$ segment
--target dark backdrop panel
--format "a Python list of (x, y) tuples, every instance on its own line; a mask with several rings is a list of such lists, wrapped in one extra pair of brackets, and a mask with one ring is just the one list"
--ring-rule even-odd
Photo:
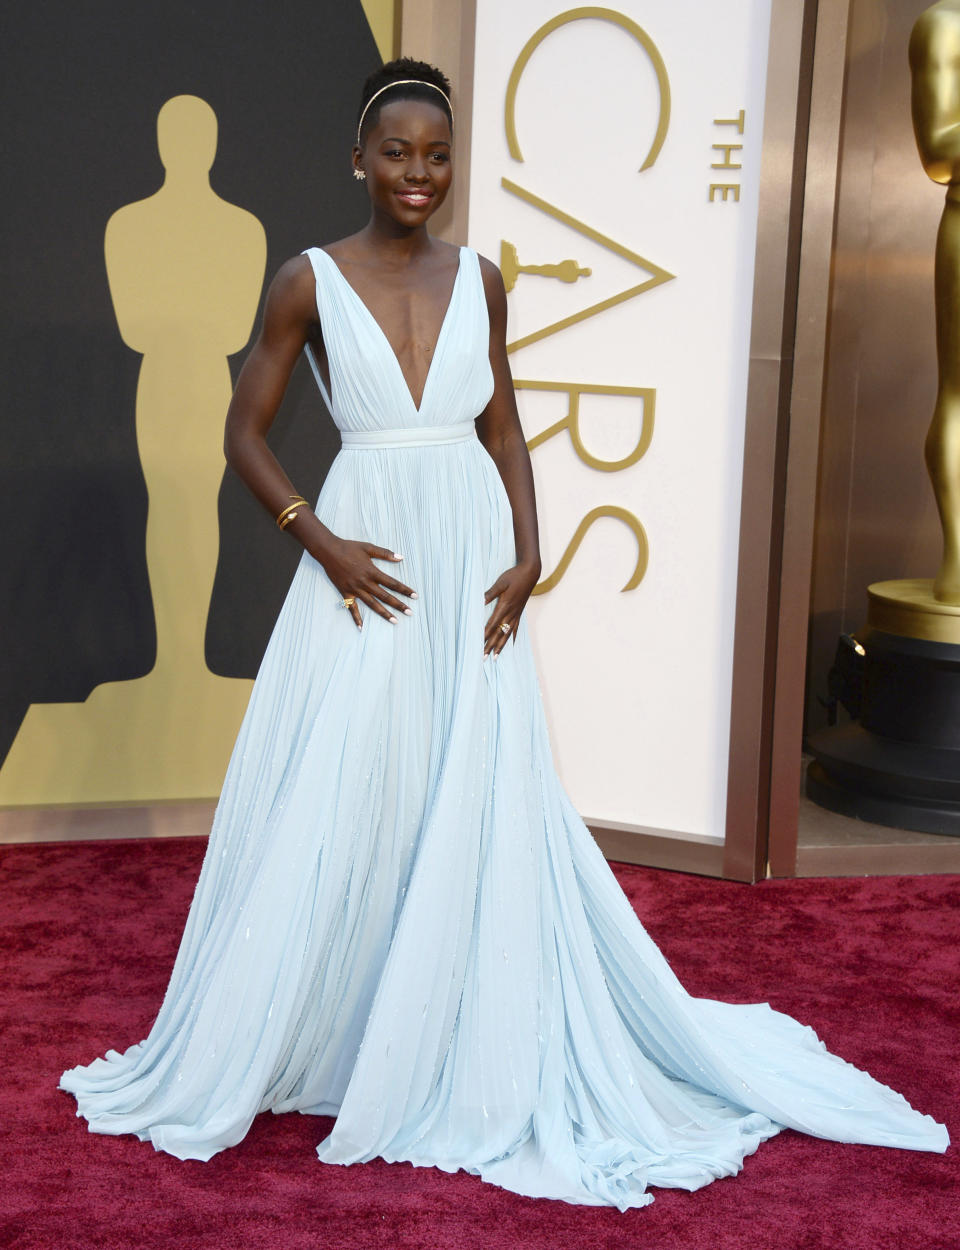
[[(82, 701), (98, 683), (143, 676), (154, 664), (156, 640), (144, 552), (146, 493), (135, 442), (134, 405), (140, 358), (123, 345), (116, 327), (105, 272), (103, 245), (105, 225), (116, 208), (155, 193), (164, 179), (156, 145), (156, 116), (166, 99), (185, 92), (205, 98), (219, 117), (219, 144), (210, 180), (216, 193), (256, 214), (267, 232), (267, 284), (283, 261), (308, 246), (350, 233), (365, 221), (366, 197), (350, 176), (349, 153), (360, 82), (380, 60), (358, 0), (289, 0), (275, 7), (244, 0), (129, 4), (108, 0), (90, 7), (52, 0), (35, 8), (17, 5), (5, 14), (1, 92), (4, 139), (0, 432), (0, 761), (5, 755), (30, 702)], [(221, 547), (207, 630), (207, 659), (215, 673), (253, 677), (301, 550), (269, 520), (229, 471), (220, 494)], [(340, 442), (305, 367), (295, 374), (270, 441), (302, 493), (314, 497)], [(246, 352), (231, 359), (234, 379)]]

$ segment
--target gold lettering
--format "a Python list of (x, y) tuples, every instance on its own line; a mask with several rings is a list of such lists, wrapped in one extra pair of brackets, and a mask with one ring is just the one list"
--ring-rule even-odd
[[(568, 396), (569, 406), (565, 417), (528, 441), (527, 446), (530, 452), (564, 430), (568, 431), (576, 453), (583, 463), (594, 469), (609, 472), (617, 472), (638, 462), (649, 448), (653, 436), (656, 392), (655, 388), (643, 388), (580, 383), (546, 382), (514, 379), (514, 389), (564, 393)], [(640, 398), (642, 405), (642, 421), (640, 434), (636, 446), (627, 456), (615, 461), (599, 459), (591, 454), (584, 445), (580, 428), (580, 398), (582, 394), (599, 395), (615, 395), (626, 398)]]
[(721, 201), (726, 201), (728, 197), (728, 192), (732, 192), (732, 198), (735, 202), (739, 202), (740, 190), (739, 184), (710, 184), (709, 189), (709, 202), (716, 202), (715, 192), (719, 191), (722, 192)]
[(654, 164), (663, 145), (669, 124), (671, 104), (669, 81), (664, 61), (656, 45), (645, 31), (635, 22), (624, 14), (607, 8), (588, 6), (572, 9), (557, 15), (542, 25), (530, 38), (520, 52), (509, 77), (505, 98), (505, 127), (510, 156), (519, 163), (524, 161), (517, 137), (515, 115), (516, 95), (520, 79), (533, 53), (547, 37), (562, 26), (577, 20), (593, 19), (611, 22), (630, 34), (640, 43), (652, 63), (657, 79), (660, 103), (657, 127), (651, 147), (639, 172), (643, 172)]
[(743, 144), (715, 144), (710, 145), (714, 151), (722, 151), (726, 153), (723, 161), (719, 163), (712, 163), (710, 167), (713, 169), (741, 169), (743, 165), (731, 161), (731, 154), (735, 151), (742, 151)]
[(632, 513), (617, 505), (602, 505), (591, 510), (581, 521), (553, 573), (535, 586), (531, 594), (538, 595), (553, 589), (560, 581), (590, 526), (600, 517), (607, 516), (620, 520), (629, 528), (636, 538), (638, 551), (635, 567), (627, 583), (621, 588), (622, 592), (634, 589), (641, 583), (646, 571), (649, 557), (648, 540), (643, 526)]
[(745, 110), (741, 109), (737, 117), (731, 119), (717, 118), (713, 119), (713, 124), (717, 126), (736, 126), (738, 134), (743, 135), (744, 131), (745, 115)]
[(648, 280), (619, 293), (508, 344), (507, 351), (511, 353), (545, 338), (673, 279), (674, 275), (552, 205), (504, 177), (500, 182), (504, 189), (556, 220), (607, 248), (651, 274)]

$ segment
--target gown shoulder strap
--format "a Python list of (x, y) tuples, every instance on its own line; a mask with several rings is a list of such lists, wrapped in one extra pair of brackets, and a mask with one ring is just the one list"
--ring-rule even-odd
[(480, 264), (480, 257), (476, 250), (468, 246), (464, 245), (462, 249), (464, 256), (464, 268), (470, 271), (476, 304), (481, 311), (483, 320), (485, 325), (488, 317), (487, 293), (484, 284), (483, 275)]
[[(320, 294), (322, 283), (322, 262), (318, 254), (321, 249), (314, 247), (305, 249), (301, 254), (306, 256), (310, 262), (315, 278), (317, 311), (321, 326), (323, 328), (323, 320)], [(305, 343), (303, 350), (315, 380), (328, 409), (332, 415), (333, 409), (331, 396), (321, 375), (317, 361), (310, 344)]]
[(464, 244), (461, 250), (465, 255), (464, 267), (468, 268), (471, 272), (475, 287), (485, 304), (487, 299), (483, 282), (483, 275), (480, 264), (480, 257), (478, 251)]

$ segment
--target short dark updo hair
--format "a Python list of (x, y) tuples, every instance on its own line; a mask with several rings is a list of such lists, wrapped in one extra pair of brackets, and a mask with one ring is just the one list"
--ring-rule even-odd
[[(436, 67), (409, 57), (401, 57), (387, 63), (369, 75), (363, 86), (357, 117), (358, 126), (363, 115), (362, 131), (357, 135), (361, 144), (368, 132), (378, 121), (382, 106), (401, 99), (423, 100), (440, 108), (447, 117), (452, 129), (453, 123), (452, 111), (449, 102), (451, 88), (448, 78)], [(404, 82), (391, 91), (385, 91), (378, 96), (364, 116), (363, 112), (367, 104), (379, 91), (393, 83), (408, 79), (417, 81)]]

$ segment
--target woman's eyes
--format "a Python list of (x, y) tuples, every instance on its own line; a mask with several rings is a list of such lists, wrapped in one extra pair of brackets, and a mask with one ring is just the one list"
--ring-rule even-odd
[[(445, 163), (450, 160), (449, 154), (442, 152), (435, 152), (430, 154), (430, 158), (440, 163)], [(396, 149), (386, 151), (385, 155), (390, 158), (404, 158), (407, 154), (404, 150)]]

